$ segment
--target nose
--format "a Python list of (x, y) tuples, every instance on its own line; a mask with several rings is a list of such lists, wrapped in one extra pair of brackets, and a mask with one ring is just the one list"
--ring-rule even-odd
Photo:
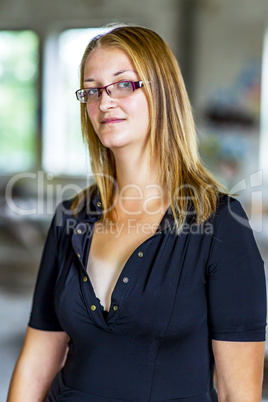
[(116, 100), (112, 98), (107, 94), (106, 90), (102, 90), (101, 94), (99, 98), (99, 108), (101, 111), (105, 111), (116, 106)]

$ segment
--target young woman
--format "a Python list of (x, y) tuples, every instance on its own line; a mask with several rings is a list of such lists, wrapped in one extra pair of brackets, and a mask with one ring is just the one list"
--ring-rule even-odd
[[(8, 402), (25, 401), (81, 401), (102, 402), (106, 401), (254, 402), (261, 401), (266, 312), (265, 282), (263, 264), (245, 214), (239, 202), (220, 191), (218, 184), (202, 165), (198, 156), (195, 130), (190, 105), (178, 65), (170, 49), (156, 33), (148, 29), (134, 26), (122, 26), (92, 40), (86, 48), (81, 65), (81, 88), (75, 93), (81, 104), (82, 131), (89, 147), (96, 182), (74, 200), (66, 201), (58, 206), (48, 234), (36, 286), (31, 317), (24, 344), (13, 375)], [(217, 392), (213, 384), (214, 363), (217, 377)]]

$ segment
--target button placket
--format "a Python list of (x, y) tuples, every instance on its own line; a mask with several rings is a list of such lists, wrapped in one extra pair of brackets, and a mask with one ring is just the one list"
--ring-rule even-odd
[(99, 303), (97, 303), (96, 296), (92, 297), (94, 293), (94, 290), (91, 285), (90, 280), (84, 269), (81, 270), (82, 280), (82, 292), (85, 304), (89, 315), (93, 323), (101, 327), (103, 327), (103, 320), (101, 308)]
[(80, 263), (77, 267), (78, 267), (81, 284), (81, 289), (83, 297), (84, 302), (90, 317), (93, 322), (100, 326), (101, 322), (102, 314), (100, 308), (98, 308), (98, 304), (93, 296), (94, 292), (91, 283), (84, 265), (83, 256), (87, 250), (87, 245), (84, 241), (84, 237), (92, 230), (92, 225), (88, 222), (80, 222), (74, 230), (72, 238), (72, 245)]
[[(153, 239), (153, 237), (144, 241), (132, 254), (127, 261), (121, 273), (121, 279), (119, 277), (112, 294), (111, 305), (107, 321), (103, 319), (102, 311), (98, 306), (95, 299), (98, 295), (96, 295), (93, 288), (91, 290), (91, 283), (84, 283), (83, 292), (85, 299), (91, 318), (94, 322), (105, 330), (112, 331), (115, 324), (120, 317), (120, 312), (124, 305), (124, 303), (134, 283), (138, 272), (141, 267), (145, 253), (150, 244)], [(95, 306), (97, 310), (92, 310), (91, 306)], [(79, 239), (80, 236), (76, 235)]]
[(119, 279), (114, 289), (112, 296), (110, 312), (109, 319), (109, 327), (115, 325), (120, 316), (120, 311), (123, 307), (125, 301), (130, 290), (135, 282), (135, 279), (142, 264), (143, 257), (145, 256), (145, 252), (149, 246), (152, 239), (147, 239), (141, 246), (143, 251), (139, 247), (138, 250), (134, 251), (124, 266)]
[(80, 222), (76, 227), (74, 230), (72, 237), (72, 245), (75, 252), (77, 256), (80, 261), (80, 263), (82, 263), (82, 259), (83, 251), (82, 246), (83, 236), (87, 231), (88, 227), (89, 229), (88, 222)]

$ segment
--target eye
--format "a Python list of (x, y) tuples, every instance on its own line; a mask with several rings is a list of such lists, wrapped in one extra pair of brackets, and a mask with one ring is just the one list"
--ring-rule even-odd
[(87, 89), (87, 95), (90, 97), (92, 97), (98, 94), (98, 89), (96, 88), (91, 88)]
[(127, 88), (125, 89), (129, 88), (132, 88), (132, 82), (130, 81), (125, 81), (117, 83), (117, 87), (120, 88)]

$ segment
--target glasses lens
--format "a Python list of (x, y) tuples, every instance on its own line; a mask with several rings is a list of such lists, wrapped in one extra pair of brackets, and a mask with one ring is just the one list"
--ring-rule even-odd
[(121, 98), (129, 96), (133, 91), (133, 86), (131, 81), (123, 81), (111, 85), (106, 89), (110, 92), (110, 96), (114, 98)]
[[(134, 84), (132, 81), (122, 81), (120, 82), (111, 84), (106, 87), (106, 91), (109, 96), (113, 98), (123, 98), (128, 96), (133, 93), (134, 89), (135, 89)], [(101, 88), (91, 88), (87, 89), (81, 89), (77, 91), (76, 92), (76, 96), (78, 100), (82, 103), (88, 103), (96, 101), (99, 97), (103, 89)]]
[(82, 103), (87, 103), (88, 100), (87, 91), (83, 89), (76, 91), (76, 95), (78, 100)]
[(82, 89), (77, 91), (76, 94), (78, 100), (82, 103), (87, 103), (94, 102), (97, 98), (98, 100), (98, 89), (96, 88), (92, 88), (88, 89)]

